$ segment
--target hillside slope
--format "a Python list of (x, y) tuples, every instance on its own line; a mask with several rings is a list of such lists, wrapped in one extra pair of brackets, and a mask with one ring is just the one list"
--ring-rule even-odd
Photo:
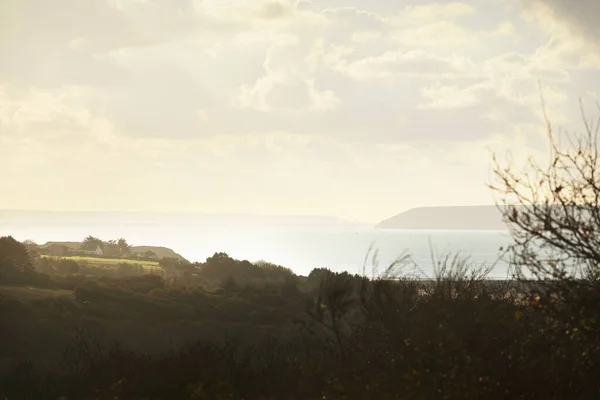
[[(154, 252), (159, 259), (166, 258), (172, 258), (177, 259), (183, 261), (187, 261), (184, 257), (173, 250), (169, 248), (160, 246), (131, 246), (131, 254), (140, 253), (144, 253), (148, 251)], [(58, 242), (50, 241), (41, 246), (44, 247), (48, 247), (54, 245), (61, 245), (66, 247), (72, 250), (77, 250), (81, 244), (80, 242)]]
[(375, 226), (379, 229), (420, 229), (443, 230), (507, 230), (506, 224), (503, 222), (501, 213), (496, 206), (457, 206), (453, 207), (425, 207), (415, 208), (407, 211), (385, 220)]
[(152, 251), (156, 254), (158, 258), (173, 258), (181, 260), (185, 260), (185, 258), (173, 250), (169, 248), (160, 246), (161, 247), (153, 246), (132, 246), (131, 253), (143, 253), (148, 251)]

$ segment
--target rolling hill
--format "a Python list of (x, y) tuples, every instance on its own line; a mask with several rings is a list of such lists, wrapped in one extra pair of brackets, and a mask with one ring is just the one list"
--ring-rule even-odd
[(412, 209), (385, 220), (375, 226), (379, 229), (412, 229), (435, 230), (506, 230), (507, 226), (503, 221), (501, 213), (496, 206), (448, 206), (446, 207), (421, 207)]
[[(183, 261), (187, 261), (185, 258), (171, 249), (166, 247), (156, 246), (131, 246), (131, 254), (140, 253), (144, 253), (148, 251), (154, 252), (159, 259), (166, 258), (172, 258), (177, 259)], [(52, 241), (44, 244), (40, 247), (49, 247), (53, 245), (57, 245), (64, 246), (72, 250), (77, 250), (81, 243), (79, 242), (58, 242)]]

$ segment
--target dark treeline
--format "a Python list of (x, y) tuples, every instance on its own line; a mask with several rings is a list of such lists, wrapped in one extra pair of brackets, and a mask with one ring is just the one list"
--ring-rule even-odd
[(0, 238), (1, 317), (2, 323), (0, 394), (8, 398), (65, 399), (273, 399), (540, 398), (553, 399), (597, 397), (600, 386), (593, 377), (600, 376), (600, 349), (598, 293), (593, 287), (554, 282), (550, 291), (544, 286), (485, 281), (485, 272), (456, 257), (440, 260), (436, 280), (425, 282), (396, 278), (394, 266), (373, 279), (316, 268), (307, 278), (295, 276), (289, 269), (263, 262), (253, 263), (233, 259), (220, 252), (198, 264), (179, 262), (166, 274), (114, 271), (114, 275), (75, 272), (73, 261), (29, 257), (26, 246), (11, 238)]

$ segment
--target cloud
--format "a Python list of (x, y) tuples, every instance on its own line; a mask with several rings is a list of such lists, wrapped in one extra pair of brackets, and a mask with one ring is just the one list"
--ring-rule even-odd
[[(539, 154), (542, 123), (539, 80), (552, 122), (566, 128), (574, 126), (580, 117), (576, 98), (587, 93), (593, 98), (600, 62), (591, 3), (563, 8), (567, 0), (526, 0), (524, 9), (516, 0), (447, 2), (377, 0), (369, 2), (243, 0), (232, 2), (201, 0), (122, 0), (58, 1), (10, 0), (0, 6), (0, 131), (0, 169), (17, 172), (6, 179), (10, 197), (0, 198), (0, 207), (125, 207), (200, 209), (212, 211), (319, 213), (378, 218), (397, 213), (401, 208), (438, 202), (485, 202), (484, 184), (489, 164), (488, 147), (518, 150), (520, 155)], [(84, 194), (69, 187), (69, 182), (93, 181), (98, 185)], [(132, 196), (113, 197), (115, 190)], [(249, 197), (240, 205), (239, 193)]]
[[(484, 17), (479, 14), (479, 10), (473, 5), (460, 2), (449, 2), (441, 3), (433, 2), (414, 6), (407, 6), (402, 10), (390, 17), (386, 21), (391, 31), (391, 37), (402, 45), (420, 48), (429, 47), (448, 48), (457, 47), (476, 46), (484, 41), (516, 36), (516, 28), (512, 22), (505, 20), (499, 20), (487, 25), (482, 29), (464, 21), (475, 21)], [(495, 25), (495, 28), (490, 28), (489, 25)]]
[[(235, 15), (245, 19), (249, 17), (258, 20), (285, 23), (318, 25), (324, 22), (323, 17), (309, 7), (303, 7), (302, 1), (295, 4), (289, 1), (279, 0), (266, 0), (264, 1), (250, 1), (230, 7)], [(230, 12), (228, 16), (232, 15)]]
[[(317, 88), (313, 75), (318, 59), (318, 54), (311, 53), (304, 47), (307, 43), (302, 43), (293, 36), (286, 41), (272, 44), (266, 55), (263, 65), (264, 69), (264, 75), (257, 79), (253, 85), (242, 85), (236, 103), (245, 108), (251, 108), (262, 112), (277, 111), (320, 111), (333, 109), (340, 101), (333, 90)], [(306, 55), (303, 61), (294, 56), (299, 50)]]
[(554, 33), (559, 33), (581, 37), (594, 45), (598, 45), (600, 37), (600, 27), (597, 21), (597, 17), (600, 13), (600, 3), (594, 0), (580, 0), (575, 3), (568, 0), (524, 0), (525, 10), (527, 14), (530, 18), (535, 18), (542, 27)]
[(545, 63), (571, 69), (600, 69), (600, 29), (597, 24), (596, 17), (600, 11), (600, 4), (593, 0), (581, 0), (576, 3), (562, 0), (541, 1), (537, 0), (524, 0), (523, 18), (527, 21), (533, 23), (553, 37), (549, 42), (538, 50), (537, 55), (540, 64)]
[[(10, 80), (11, 84), (46, 86), (80, 83), (80, 77), (98, 81), (108, 81), (123, 73), (112, 65), (94, 58), (93, 54), (129, 47), (154, 45), (176, 37), (191, 26), (193, 18), (188, 14), (178, 14), (168, 7), (155, 7), (140, 3), (129, 5), (136, 10), (129, 13), (102, 0), (92, 0), (83, 2), (70, 0), (58, 0), (50, 3), (31, 0), (16, 1), (12, 0), (3, 4), (0, 14), (0, 25), (3, 32), (0, 36), (0, 51), (3, 55), (3, 61), (0, 65), (0, 76)], [(153, 22), (161, 21), (161, 30), (152, 26)]]
[(490, 30), (478, 31), (471, 29), (452, 21), (439, 20), (431, 23), (422, 25), (405, 28), (403, 23), (401, 28), (394, 30), (393, 38), (403, 45), (421, 47), (456, 47), (475, 46), (485, 40), (492, 40), (498, 38), (512, 37), (516, 34), (514, 26), (510, 23), (505, 21), (500, 23), (496, 28)]
[(352, 35), (352, 41), (354, 42), (361, 43), (365, 43), (370, 41), (379, 39), (381, 37), (381, 33), (382, 32), (365, 30), (366, 31), (362, 31), (356, 32)]
[(9, 90), (3, 89), (0, 93), (1, 102), (0, 107), (0, 121), (5, 135), (10, 134), (9, 128), (16, 130), (12, 135), (16, 136), (15, 132), (31, 130), (38, 130), (37, 136), (55, 139), (65, 127), (84, 128), (90, 123), (91, 115), (81, 100), (84, 90), (72, 87), (68, 87), (58, 92), (45, 92), (33, 90), (26, 94), (14, 96)]
[(419, 104), (419, 108), (424, 109), (452, 109), (473, 106), (478, 102), (478, 97), (474, 92), (473, 87), (462, 89), (456, 86), (443, 86), (438, 82), (433, 86), (424, 87), (421, 92), (422, 97), (429, 101)]
[[(295, 9), (288, 4), (271, 1), (258, 3), (257, 13), (245, 3), (223, 9), (209, 9), (192, 0), (166, 1), (162, 0), (144, 1), (92, 0), (88, 1), (58, 0), (50, 3), (33, 0), (11, 0), (3, 4), (0, 14), (0, 49), (4, 61), (0, 66), (0, 76), (10, 80), (12, 84), (34, 84), (40, 86), (80, 83), (75, 81), (83, 74), (93, 74), (91, 78), (105, 82), (122, 73), (108, 60), (97, 56), (125, 49), (135, 49), (158, 46), (195, 36), (197, 41), (213, 46), (215, 41), (235, 39), (237, 35), (251, 32), (255, 33), (270, 29), (270, 25), (260, 26), (264, 21), (286, 19), (306, 24), (310, 19), (319, 20), (318, 14), (290, 11)], [(275, 18), (280, 11), (282, 18)], [(73, 71), (86, 71), (76, 73), (74, 78)], [(34, 35), (32, 31), (43, 33)]]
[(103, 115), (114, 123), (119, 132), (132, 136), (167, 137), (173, 138), (184, 137), (193, 137), (198, 135), (207, 134), (205, 123), (199, 116), (199, 110), (210, 108), (212, 97), (211, 88), (196, 80), (184, 70), (166, 61), (162, 62), (157, 61), (154, 65), (148, 65), (143, 68), (136, 68), (132, 78), (127, 85), (119, 88), (109, 88), (97, 92), (93, 106), (96, 113)]
[(470, 60), (457, 56), (450, 58), (440, 57), (429, 51), (421, 50), (411, 50), (389, 51), (378, 56), (361, 58), (357, 60), (348, 59), (354, 52), (351, 48), (343, 47), (333, 47), (327, 55), (325, 61), (331, 68), (353, 79), (362, 80), (409, 76), (434, 77), (440, 78), (447, 77), (454, 77), (468, 73), (472, 66)]
[(422, 4), (414, 6), (406, 6), (404, 10), (401, 14), (403, 20), (416, 21), (428, 21), (461, 17), (466, 16), (470, 16), (476, 14), (476, 8), (463, 2), (447, 2), (441, 3), (437, 2), (433, 2), (428, 4)]

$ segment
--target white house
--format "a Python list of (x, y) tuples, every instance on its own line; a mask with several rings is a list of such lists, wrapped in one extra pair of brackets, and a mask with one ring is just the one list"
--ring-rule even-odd
[(100, 246), (98, 246), (96, 250), (93, 253), (94, 255), (99, 256), (103, 256), (103, 252)]
[(104, 253), (100, 246), (97, 246), (96, 250), (83, 250), (83, 253), (87, 255), (99, 256), (103, 256), (104, 254)]

